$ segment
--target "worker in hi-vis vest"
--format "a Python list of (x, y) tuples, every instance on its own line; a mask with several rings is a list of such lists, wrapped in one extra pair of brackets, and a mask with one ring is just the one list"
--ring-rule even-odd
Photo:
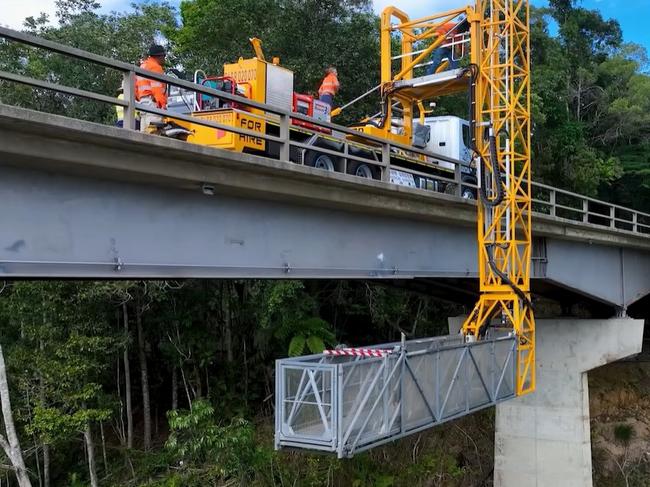
[(446, 37), (441, 46), (433, 51), (430, 63), (427, 69), (427, 75), (434, 74), (441, 64), (447, 59), (448, 64), (447, 69), (454, 69), (458, 68), (459, 64), (458, 60), (454, 58), (452, 46), (447, 45), (453, 42), (454, 36), (463, 34), (469, 30), (469, 24), (464, 18), (458, 22), (451, 21), (441, 24), (435, 31), (438, 36)]
[(326, 69), (326, 74), (322, 82), (318, 92), (320, 100), (332, 106), (334, 97), (337, 93), (340, 87), (340, 84), (337, 77), (337, 69), (334, 67), (330, 67)]
[[(135, 98), (140, 104), (162, 109), (167, 109), (167, 103), (166, 84), (159, 81), (137, 76)], [(163, 46), (154, 44), (149, 48), (148, 57), (144, 60), (140, 66), (142, 69), (159, 74), (164, 74), (164, 67), (166, 56), (166, 52)], [(162, 122), (162, 116), (143, 112), (141, 114), (141, 131), (146, 132), (152, 131), (149, 127), (151, 123), (158, 122)]]

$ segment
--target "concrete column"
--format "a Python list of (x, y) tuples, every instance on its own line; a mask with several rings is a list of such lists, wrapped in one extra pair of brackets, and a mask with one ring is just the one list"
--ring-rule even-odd
[(641, 351), (643, 331), (643, 320), (617, 318), (605, 320), (588, 320), (566, 319), (541, 320), (537, 321), (537, 385), (536, 392), (496, 405), (495, 461), (494, 482), (495, 487), (592, 487), (592, 472), (587, 371)]

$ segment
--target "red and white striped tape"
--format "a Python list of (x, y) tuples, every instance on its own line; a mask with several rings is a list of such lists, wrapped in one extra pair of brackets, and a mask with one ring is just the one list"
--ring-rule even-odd
[(323, 350), (324, 355), (337, 356), (352, 356), (375, 357), (384, 357), (392, 353), (394, 350), (382, 349), (358, 348), (341, 348), (343, 349)]

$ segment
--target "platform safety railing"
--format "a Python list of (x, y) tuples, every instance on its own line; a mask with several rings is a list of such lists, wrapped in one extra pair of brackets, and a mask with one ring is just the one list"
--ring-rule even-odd
[[(62, 55), (121, 73), (124, 89), (124, 99), (27, 76), (0, 68), (0, 82), (7, 82), (50, 91), (71, 97), (122, 107), (124, 111), (124, 129), (135, 130), (137, 112), (150, 113), (220, 130), (240, 136), (260, 139), (279, 146), (279, 160), (291, 162), (293, 151), (314, 150), (343, 160), (340, 172), (347, 173), (350, 162), (365, 163), (381, 170), (381, 181), (390, 182), (391, 171), (398, 170), (421, 179), (420, 187), (461, 197), (465, 188), (477, 193), (477, 185), (463, 177), (469, 168), (468, 163), (422, 149), (368, 135), (351, 128), (316, 119), (297, 113), (170, 76), (157, 74), (132, 65), (0, 26), (0, 39)], [(237, 103), (241, 106), (259, 110), (263, 114), (248, 114), (275, 124), (279, 127), (279, 135), (267, 134), (141, 104), (135, 100), (135, 82), (137, 77), (148, 78), (198, 94), (206, 95)], [(533, 212), (578, 224), (587, 224), (610, 228), (615, 231), (650, 237), (650, 214), (619, 206), (541, 184), (533, 183)], [(301, 126), (300, 130), (316, 135), (322, 135), (324, 130), (335, 135), (342, 149), (315, 147), (291, 139), (290, 133), (292, 120), (307, 122), (313, 129)], [(414, 168), (423, 156), (429, 164), (421, 170)], [(405, 169), (397, 163), (409, 159), (416, 163)], [(371, 156), (353, 154), (353, 149), (360, 149)], [(453, 170), (440, 164), (451, 164)]]
[(460, 335), (454, 335), (380, 345), (371, 348), (393, 350), (383, 357), (315, 355), (277, 360), (276, 365), (276, 448), (297, 448), (334, 452), (340, 457), (350, 457), (357, 453), (494, 405), (514, 397), (516, 340), (514, 336), (505, 335), (467, 344)]

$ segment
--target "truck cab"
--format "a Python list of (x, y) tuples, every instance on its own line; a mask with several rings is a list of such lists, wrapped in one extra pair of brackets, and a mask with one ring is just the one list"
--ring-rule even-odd
[[(425, 117), (425, 123), (430, 129), (430, 138), (426, 148), (428, 151), (461, 161), (467, 163), (468, 167), (471, 160), (471, 152), (469, 148), (470, 141), (469, 122), (458, 117), (454, 116)], [(453, 169), (455, 164), (443, 161), (439, 161), (439, 165)]]
[[(476, 180), (475, 170), (471, 167), (472, 153), (469, 147), (470, 143), (470, 138), (469, 122), (459, 117), (450, 115), (446, 116), (425, 117), (424, 122), (427, 135), (420, 147), (430, 152), (462, 162), (461, 171), (462, 181), (475, 186)], [(390, 177), (391, 182), (400, 185), (425, 189), (429, 189), (441, 192), (451, 192), (455, 188), (436, 179), (415, 175), (399, 170), (392, 169)], [(428, 157), (427, 162), (438, 167), (454, 171), (456, 164), (433, 157)], [(461, 192), (462, 197), (469, 199), (475, 199), (476, 195), (473, 188), (463, 186)], [(414, 129), (415, 134), (419, 131)]]

